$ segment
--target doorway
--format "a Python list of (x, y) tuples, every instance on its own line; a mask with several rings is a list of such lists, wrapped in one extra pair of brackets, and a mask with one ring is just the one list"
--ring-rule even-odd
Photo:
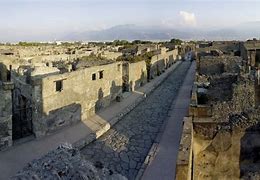
[(12, 126), (12, 135), (13, 140), (15, 140), (23, 138), (29, 136), (33, 134), (32, 121), (32, 110), (31, 101), (27, 98), (25, 96), (21, 95), (21, 91), (18, 89), (14, 89), (13, 94), (13, 107)]

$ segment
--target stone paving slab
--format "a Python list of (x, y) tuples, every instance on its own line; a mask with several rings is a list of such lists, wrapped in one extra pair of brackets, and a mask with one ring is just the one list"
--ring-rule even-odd
[(141, 102), (145, 99), (147, 94), (149, 94), (166, 79), (171, 72), (182, 63), (177, 61), (173, 66), (166, 70), (166, 72), (161, 75), (145, 85), (136, 91), (131, 93), (131, 95), (126, 97), (122, 102), (118, 102), (113, 104), (107, 108), (101, 111), (94, 116), (85, 121), (79, 123), (63, 129), (53, 134), (40, 139), (35, 139), (31, 141), (14, 146), (7, 150), (0, 153), (0, 179), (7, 179), (18, 171), (28, 163), (34, 159), (39, 158), (50, 151), (56, 149), (60, 144), (68, 142), (76, 147), (81, 148), (88, 144), (99, 137), (110, 129), (112, 125), (119, 121), (122, 117), (128, 113)]

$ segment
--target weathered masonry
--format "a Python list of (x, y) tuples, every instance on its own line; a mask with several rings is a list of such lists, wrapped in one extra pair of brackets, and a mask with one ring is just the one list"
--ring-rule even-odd
[(11, 82), (10, 75), (10, 70), (8, 70), (6, 66), (2, 64), (0, 64), (0, 150), (2, 150), (12, 145), (12, 91), (14, 87), (13, 83)]
[(0, 150), (4, 149), (12, 145), (12, 95), (13, 83), (11, 82), (6, 82), (0, 81)]
[(134, 91), (138, 88), (144, 85), (148, 81), (147, 72), (147, 66), (145, 61), (141, 61), (139, 62), (133, 63), (129, 63), (127, 62), (123, 63), (123, 91)]
[(240, 50), (241, 52), (241, 57), (242, 57), (244, 61), (243, 62), (246, 72), (252, 73), (253, 75), (255, 74), (259, 74), (260, 66), (260, 42), (258, 41), (254, 41), (250, 42), (251, 41), (241, 44)]
[(178, 55), (178, 51), (177, 49), (169, 51), (166, 50), (166, 48), (162, 48), (160, 53), (157, 54), (153, 56), (151, 60), (151, 65), (150, 63), (148, 70), (149, 68), (148, 76), (151, 80), (152, 79), (157, 76), (164, 72), (165, 70), (166, 69), (172, 65), (177, 59)]
[(125, 62), (108, 61), (94, 64), (90, 66), (82, 66), (78, 68), (73, 68), (71, 64), (61, 70), (53, 66), (51, 62), (38, 64), (32, 66), (22, 65), (15, 69), (2, 64), (0, 67), (1, 77), (1, 98), (5, 99), (0, 103), (4, 113), (0, 114), (1, 118), (1, 144), (5, 147), (11, 146), (13, 141), (30, 136), (38, 138), (50, 134), (67, 126), (83, 121), (87, 121), (88, 118), (103, 108), (107, 107), (113, 102), (121, 100), (123, 92), (131, 91), (135, 91), (146, 83), (151, 79), (161, 74), (177, 60), (178, 50), (168, 51), (164, 49), (154, 56), (149, 64), (143, 60), (135, 63)]
[(121, 62), (98, 66), (96, 66), (80, 70), (67, 73), (47, 76), (42, 78), (37, 76), (32, 78), (33, 89), (32, 90), (32, 98), (34, 110), (33, 116), (34, 130), (36, 136), (42, 136), (60, 128), (61, 127), (85, 120), (99, 110), (107, 106), (121, 94), (122, 75)]
[(176, 180), (205, 179), (251, 179), (251, 176), (258, 180), (260, 176), (259, 165), (259, 133), (260, 127), (259, 122), (260, 118), (259, 95), (259, 85), (256, 77), (252, 78), (252, 74), (243, 71), (243, 67), (238, 68), (238, 64), (241, 64), (242, 59), (234, 56), (229, 56), (223, 55), (218, 57), (206, 56), (198, 59), (198, 66), (196, 78), (193, 88), (189, 112), (189, 117), (184, 119), (183, 132), (180, 145), (176, 170)]

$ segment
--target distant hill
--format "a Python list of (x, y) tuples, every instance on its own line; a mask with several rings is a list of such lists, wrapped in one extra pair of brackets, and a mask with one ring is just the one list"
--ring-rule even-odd
[(235, 39), (239, 40), (243, 40), (254, 37), (259, 38), (260, 36), (260, 22), (248, 22), (235, 26), (231, 28), (207, 30), (202, 29), (198, 28), (185, 28), (180, 29), (176, 28), (171, 28), (155, 26), (138, 26), (130, 24), (124, 25), (115, 26), (110, 28), (98, 31), (92, 31), (78, 32), (70, 33), (62, 37), (61, 40), (69, 40), (102, 41), (109, 41), (117, 39), (136, 40), (134, 39), (147, 40), (168, 40), (172, 38), (178, 38), (186, 40), (194, 39), (197, 40), (205, 39), (210, 40), (231, 40)]
[(118, 25), (120, 26), (115, 26), (104, 30), (96, 31), (87, 31), (79, 33), (71, 33), (62, 38), (64, 40), (77, 40), (102, 41), (106, 40), (108, 41), (117, 39), (136, 40), (134, 39), (151, 40), (168, 40), (174, 36), (177, 36), (181, 38), (184, 38), (190, 35), (183, 32), (180, 32), (177, 30), (165, 28), (155, 27), (145, 27), (133, 25)]
[(5, 28), (3, 29), (0, 28), (0, 34), (4, 34), (0, 37), (0, 41), (7, 42), (32, 41), (52, 41), (56, 40), (67, 41), (112, 41), (116, 39), (135, 40), (139, 39), (142, 40), (159, 40), (163, 41), (168, 40), (172, 38), (177, 38), (185, 40), (245, 40), (251, 38), (260, 38), (260, 21), (253, 22), (248, 22), (244, 23), (228, 28), (223, 28), (207, 29), (203, 27), (192, 28), (192, 27), (183, 28), (177, 27), (169, 28), (171, 27), (153, 26), (140, 26), (131, 24), (121, 25), (116, 26), (102, 30), (96, 31), (88, 31), (74, 32), (66, 31), (68, 32), (39, 33), (36, 31), (31, 32), (23, 31), (9, 30)]

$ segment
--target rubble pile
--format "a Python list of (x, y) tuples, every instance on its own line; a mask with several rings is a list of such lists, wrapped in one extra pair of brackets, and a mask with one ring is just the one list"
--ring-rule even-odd
[(85, 160), (81, 155), (78, 149), (72, 148), (71, 144), (64, 144), (60, 146), (55, 150), (50, 152), (41, 158), (33, 161), (28, 164), (22, 171), (18, 172), (15, 176), (10, 179), (15, 180), (38, 180), (42, 179), (47, 180), (55, 180), (53, 179), (62, 180), (121, 180), (127, 180), (124, 176), (114, 173), (110, 170), (104, 168), (102, 164), (96, 164), (95, 166), (91, 163)]

